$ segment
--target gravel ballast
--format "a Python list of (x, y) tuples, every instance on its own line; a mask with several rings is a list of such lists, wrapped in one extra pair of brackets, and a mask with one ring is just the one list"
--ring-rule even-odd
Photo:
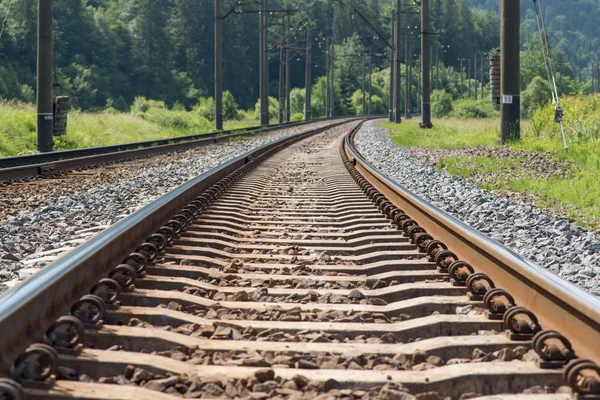
[[(113, 179), (108, 183), (100, 179), (96, 185), (81, 191), (74, 190), (67, 194), (58, 195), (59, 189), (47, 194), (43, 201), (36, 199), (41, 205), (33, 210), (23, 210), (0, 221), (0, 294), (24, 280), (72, 249), (106, 228), (171, 190), (206, 171), (242, 154), (276, 140), (330, 124), (332, 122), (321, 122), (313, 124), (276, 131), (265, 136), (253, 137), (245, 141), (219, 143), (169, 155), (170, 163), (164, 160), (165, 155), (161, 155), (161, 164), (154, 166), (150, 163), (138, 169), (135, 174), (125, 174), (125, 179)], [(27, 191), (31, 197), (38, 196), (34, 185), (22, 191), (23, 203), (27, 203)], [(60, 188), (62, 182), (56, 181), (56, 187)]]
[(377, 120), (365, 123), (355, 139), (358, 151), (379, 170), (415, 194), (493, 239), (567, 280), (578, 285), (592, 294), (600, 295), (600, 238), (592, 232), (520, 203), (514, 202), (485, 190), (476, 187), (462, 179), (440, 172), (423, 160), (412, 156), (407, 150), (398, 147), (389, 139), (389, 130), (379, 127)]

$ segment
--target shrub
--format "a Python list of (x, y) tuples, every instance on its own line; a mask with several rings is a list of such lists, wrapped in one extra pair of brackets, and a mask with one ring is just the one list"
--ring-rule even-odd
[[(371, 111), (372, 115), (380, 115), (387, 114), (388, 112), (388, 104), (385, 104), (382, 99), (378, 96), (377, 95), (373, 95), (371, 101), (371, 107), (372, 105)], [(367, 111), (368, 109), (368, 98), (367, 100)]]
[(523, 116), (531, 116), (536, 109), (547, 104), (551, 98), (552, 89), (547, 81), (538, 76), (536, 76), (531, 82), (527, 88), (522, 94), (521, 98), (522, 100), (521, 108)]
[(499, 111), (495, 109), (491, 102), (484, 100), (462, 99), (455, 102), (453, 106), (453, 110), (450, 114), (451, 117), (460, 118), (486, 118), (499, 116)]
[[(279, 101), (273, 97), (269, 97), (269, 119), (274, 119), (278, 118), (279, 108)], [(260, 116), (261, 112), (260, 107), (260, 99), (258, 99), (255, 106), (254, 118), (258, 120), (260, 120)]]
[(134, 101), (131, 107), (131, 115), (140, 115), (147, 112), (152, 108), (159, 109), (168, 109), (164, 101), (152, 100), (148, 99), (143, 96), (137, 96)]
[(225, 91), (223, 94), (223, 112), (225, 120), (230, 120), (237, 119), (239, 107), (233, 95), (230, 91)]
[(291, 115), (290, 121), (293, 122), (299, 122), (304, 120), (304, 114), (302, 113), (295, 113)]
[(452, 96), (444, 90), (434, 90), (431, 96), (431, 110), (433, 118), (441, 118), (448, 117), (452, 111), (453, 107)]
[(299, 114), (297, 113), (303, 114), (305, 106), (305, 89), (295, 88), (290, 93), (290, 106), (292, 114)]
[(215, 119), (216, 107), (215, 102), (213, 97), (209, 97), (207, 98), (201, 97), (198, 102), (194, 109), (201, 117), (205, 118), (210, 121), (214, 121)]
[[(600, 95), (596, 94), (595, 95), (572, 97), (574, 96), (567, 96), (561, 97), (560, 101), (564, 111), (563, 124), (568, 143), (584, 143), (590, 141), (596, 141), (600, 140)], [(540, 136), (544, 138), (555, 140), (562, 140), (561, 135), (560, 125), (554, 122), (555, 108), (553, 104), (547, 104), (546, 106), (539, 108), (532, 113), (531, 120), (534, 136)]]

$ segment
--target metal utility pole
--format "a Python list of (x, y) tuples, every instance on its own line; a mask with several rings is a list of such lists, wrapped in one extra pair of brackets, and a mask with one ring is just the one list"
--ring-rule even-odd
[(290, 122), (291, 118), (291, 100), (290, 96), (291, 90), (290, 55), (290, 45), (291, 47), (290, 38), (290, 32), (291, 26), (289, 13), (285, 19), (287, 23), (286, 28), (287, 35), (286, 56), (286, 122)]
[(482, 53), (481, 60), (480, 68), (481, 88), (481, 98), (483, 101), (484, 97), (484, 56)]
[(436, 89), (438, 89), (440, 88), (439, 81), (439, 49), (440, 48), (436, 47)]
[(367, 52), (363, 51), (362, 64), (362, 115), (365, 116), (366, 114), (366, 53)]
[(221, 0), (215, 0), (214, 19), (215, 17), (214, 28), (214, 38), (215, 42), (214, 46), (215, 66), (215, 105), (216, 109), (215, 120), (215, 126), (216, 130), (223, 130), (223, 85), (222, 62), (222, 25), (223, 21), (222, 10), (222, 4)]
[(474, 89), (475, 100), (478, 100), (478, 93), (477, 74), (477, 56), (475, 53), (474, 59), (474, 63), (473, 74), (475, 82), (474, 83)]
[(411, 95), (410, 91), (411, 79), (409, 68), (410, 60), (409, 54), (410, 50), (409, 41), (409, 36), (407, 35), (405, 39), (405, 77), (406, 75), (405, 82), (405, 118), (409, 120), (411, 111), (410, 110), (411, 104), (410, 106)]
[(305, 84), (305, 108), (304, 113), (305, 121), (310, 121), (312, 118), (311, 95), (312, 87), (312, 45), (311, 32), (309, 27), (307, 27), (306, 38), (306, 61)]
[(500, 47), (501, 51), (501, 93), (502, 97), (501, 114), (501, 139), (502, 143), (510, 141), (520, 140), (520, 0), (501, 0), (500, 18), (501, 28), (501, 43)]
[(463, 98), (463, 91), (464, 93), (463, 86), (463, 79), (464, 69), (463, 62), (464, 58), (461, 57), (460, 62), (460, 97)]
[(434, 73), (433, 63), (434, 57), (434, 53), (433, 48), (431, 45), (431, 40), (430, 43), (430, 93), (434, 92), (433, 91)]
[(38, 0), (38, 38), (37, 71), (37, 149), (41, 152), (49, 152), (53, 151), (53, 54), (54, 49), (53, 26), (54, 15), (53, 0)]
[(400, 53), (401, 31), (401, 26), (402, 0), (396, 0), (396, 9), (394, 29), (395, 29), (395, 54), (394, 58), (395, 64), (395, 69), (394, 73), (395, 77), (394, 100), (394, 123), (401, 123), (401, 72)]
[(284, 49), (285, 27), (285, 25), (282, 21), (281, 28), (280, 46), (279, 79), (279, 91), (278, 95), (279, 99), (279, 107), (278, 120), (280, 124), (284, 122), (284, 77), (285, 71), (284, 69), (285, 65), (284, 58), (285, 54)]
[(332, 40), (331, 59), (331, 117), (334, 117), (335, 111), (335, 45)]
[(419, 59), (418, 61), (419, 65), (417, 71), (417, 75), (418, 80), (417, 85), (417, 113), (418, 115), (421, 111), (422, 104), (421, 103), (422, 99), (421, 95), (422, 91), (422, 83), (421, 79), (422, 75), (422, 68), (421, 70), (422, 60), (421, 55), (419, 55)]
[(467, 73), (468, 89), (468, 97), (470, 100), (471, 96), (471, 62), (470, 58), (466, 61), (468, 61)]
[(372, 57), (373, 56), (369, 55), (369, 62), (368, 66), (369, 72), (369, 94), (368, 115), (372, 115), (372, 109), (373, 111), (372, 104), (372, 98), (373, 94), (372, 93), (372, 75), (373, 71), (372, 66)]
[(431, 97), (431, 77), (430, 72), (432, 72), (431, 64), (430, 37), (430, 19), (429, 0), (421, 0), (421, 64), (422, 86), (422, 99), (421, 108), (422, 120), (421, 127), (426, 128), (432, 128), (431, 115), (431, 105), (430, 101)]
[(261, 0), (260, 9), (260, 19), (259, 17), (260, 25), (260, 120), (261, 126), (269, 125), (269, 116), (268, 81), (269, 77), (268, 70), (267, 23), (267, 0)]
[(396, 10), (392, 10), (391, 23), (391, 39), (390, 72), (389, 95), (389, 121), (392, 122), (394, 121), (394, 105), (395, 81), (395, 54), (397, 45), (395, 39), (395, 16)]
[(331, 95), (330, 86), (331, 82), (331, 78), (330, 45), (330, 39), (328, 36), (326, 39), (326, 88), (325, 111), (325, 116), (326, 118), (330, 117), (330, 105), (331, 101), (330, 97)]

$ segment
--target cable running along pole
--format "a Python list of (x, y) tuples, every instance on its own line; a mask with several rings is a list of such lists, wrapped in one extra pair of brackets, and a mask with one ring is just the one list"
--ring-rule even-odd
[(551, 56), (549, 43), (546, 26), (541, 7), (541, 0), (533, 0), (536, 14), (536, 18), (541, 41), (544, 63), (548, 77), (548, 81), (550, 85), (552, 94), (552, 101), (555, 107), (555, 122), (560, 124), (562, 138), (564, 149), (568, 149), (563, 123), (563, 110), (560, 104), (560, 97), (557, 89), (554, 69)]
[(41, 152), (53, 152), (53, 61), (54, 40), (53, 35), (53, 21), (54, 17), (53, 0), (38, 0), (38, 27), (37, 72), (37, 149)]

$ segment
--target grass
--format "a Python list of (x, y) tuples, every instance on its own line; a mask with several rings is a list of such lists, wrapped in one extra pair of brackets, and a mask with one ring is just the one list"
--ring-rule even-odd
[(473, 119), (469, 120), (457, 119), (446, 119), (441, 122), (436, 121), (433, 129), (424, 130), (419, 128), (419, 119), (414, 118), (405, 121), (400, 124), (388, 123), (382, 123), (381, 126), (390, 129), (392, 132), (390, 136), (393, 142), (399, 146), (406, 147), (453, 149), (468, 147), (487, 146), (497, 144), (499, 133), (497, 119)]
[[(444, 157), (438, 167), (445, 169), (448, 173), (465, 178), (471, 177), (477, 174), (489, 176), (491, 180), (479, 185), (485, 189), (492, 190), (496, 189), (535, 194), (537, 205), (544, 208), (550, 208), (565, 214), (580, 225), (597, 230), (600, 229), (600, 137), (600, 96), (589, 96), (585, 98), (567, 98), (563, 103), (565, 110), (565, 124), (569, 149), (563, 149), (559, 126), (553, 122), (553, 110), (551, 106), (536, 112), (530, 121), (522, 122), (522, 141), (508, 145), (514, 149), (535, 152), (548, 152), (555, 158), (568, 165), (573, 172), (568, 178), (558, 178), (542, 179), (534, 176), (525, 169), (519, 158), (492, 158), (484, 156), (472, 157)], [(486, 146), (499, 146), (498, 138), (500, 122), (498, 118), (490, 119), (447, 119), (434, 121), (435, 128), (431, 130), (421, 130), (418, 126), (418, 120), (405, 121), (400, 125), (385, 123), (381, 124), (392, 131), (391, 138), (397, 146), (443, 149), (455, 149)], [(520, 169), (519, 177), (505, 179), (497, 172), (506, 168)]]
[[(55, 137), (55, 150), (64, 150), (170, 138), (202, 133), (212, 132), (214, 128), (212, 123), (194, 112), (174, 111), (162, 109), (158, 110), (151, 109), (146, 113), (139, 115), (134, 115), (127, 113), (88, 113), (73, 111), (69, 113), (67, 129), (67, 135), (60, 137)], [(0, 100), (0, 157), (12, 156), (36, 153), (36, 111), (32, 105), (15, 102), (4, 102)], [(247, 119), (240, 121), (226, 121), (224, 129), (238, 129), (259, 125), (259, 122), (252, 119)]]

